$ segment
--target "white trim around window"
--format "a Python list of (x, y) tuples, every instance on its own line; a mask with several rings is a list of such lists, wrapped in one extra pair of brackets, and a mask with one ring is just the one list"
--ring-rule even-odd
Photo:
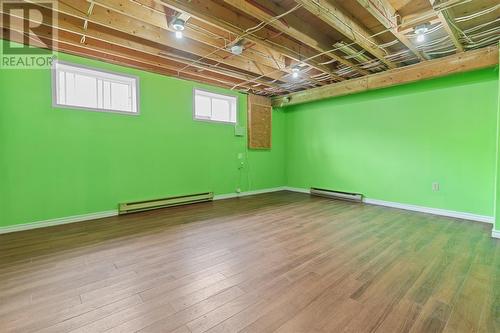
[(216, 93), (196, 88), (193, 88), (193, 119), (203, 121), (215, 122), (236, 125), (238, 122), (238, 96)]
[(60, 108), (67, 108), (101, 112), (108, 112), (132, 115), (139, 115), (139, 79), (135, 76), (114, 72), (107, 71), (100, 69), (59, 61), (54, 61), (52, 71), (52, 101), (53, 107)]

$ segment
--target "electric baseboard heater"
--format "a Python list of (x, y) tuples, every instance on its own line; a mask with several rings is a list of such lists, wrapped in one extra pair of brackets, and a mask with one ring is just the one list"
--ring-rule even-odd
[(310, 194), (313, 195), (325, 197), (335, 199), (350, 201), (355, 202), (362, 202), (362, 195), (360, 194), (343, 192), (317, 188), (311, 188), (310, 190)]
[(213, 200), (213, 192), (205, 192), (207, 193), (202, 193), (179, 196), (170, 197), (158, 199), (144, 201), (140, 201), (127, 203), (123, 203), (119, 204), (119, 214), (125, 214), (168, 207), (197, 203), (211, 201)]

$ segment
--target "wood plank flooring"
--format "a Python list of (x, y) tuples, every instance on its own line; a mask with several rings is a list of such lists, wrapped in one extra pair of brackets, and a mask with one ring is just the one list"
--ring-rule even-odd
[(0, 235), (0, 332), (281, 332), (500, 332), (500, 242), (490, 237), (491, 225), (385, 208), (339, 201), (288, 192), (273, 193), (173, 208), (10, 234)]

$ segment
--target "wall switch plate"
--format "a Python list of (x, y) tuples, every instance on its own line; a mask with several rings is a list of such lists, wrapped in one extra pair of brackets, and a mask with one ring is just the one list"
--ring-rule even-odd
[(432, 190), (435, 191), (439, 191), (440, 187), (440, 184), (437, 182), (433, 182), (432, 185)]
[(234, 132), (235, 136), (240, 136), (240, 137), (245, 135), (245, 127), (244, 127), (240, 125), (235, 125), (234, 128)]

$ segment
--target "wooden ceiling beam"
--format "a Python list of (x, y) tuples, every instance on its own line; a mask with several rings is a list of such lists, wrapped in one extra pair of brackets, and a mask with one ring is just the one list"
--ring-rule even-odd
[(427, 11), (421, 12), (414, 14), (401, 17), (398, 28), (397, 27), (398, 32), (403, 34), (412, 33), (417, 25), (425, 23), (436, 24), (440, 23), (439, 19), (436, 15), (435, 11), (431, 9)]
[(306, 9), (340, 33), (357, 44), (362, 48), (374, 56), (390, 68), (396, 68), (397, 66), (392, 62), (386, 59), (384, 51), (377, 47), (378, 43), (368, 32), (348, 15), (331, 3), (327, 1), (305, 0), (295, 0), (295, 2), (302, 5)]
[[(235, 12), (212, 0), (154, 0), (159, 1), (169, 7), (179, 12), (183, 12), (207, 23), (237, 35), (242, 35), (246, 29), (254, 27), (257, 23), (252, 19)], [(244, 37), (253, 42), (274, 50), (298, 62), (303, 62), (320, 71), (332, 75), (332, 77), (340, 77), (331, 70), (331, 68), (325, 65), (321, 65), (322, 59), (329, 59), (331, 58), (318, 56), (318, 52), (308, 47), (304, 47), (303, 43), (295, 42), (284, 36), (265, 28)], [(316, 59), (307, 60), (303, 60), (314, 57)]]
[(403, 67), (342, 82), (311, 89), (273, 98), (273, 107), (294, 105), (334, 97), (353, 94), (393, 86), (464, 72), (490, 67), (497, 65), (499, 60), (499, 49), (497, 45), (475, 50), (456, 54)]
[[(85, 45), (77, 45), (60, 41), (55, 42), (54, 50), (65, 53), (84, 57), (119, 65), (138, 69), (162, 75), (173, 76), (176, 74), (176, 69), (155, 65), (142, 60), (138, 61), (126, 56), (107, 53), (104, 53), (92, 47), (85, 47)], [(187, 73), (183, 73), (180, 77), (185, 79), (230, 89), (233, 83), (199, 74)], [(13, 30), (2, 28), (0, 32), (3, 39), (10, 40), (20, 43), (24, 43), (24, 33)], [(32, 46), (45, 47), (43, 43), (37, 42), (37, 38), (44, 42), (52, 39), (37, 35), (32, 35), (33, 38), (31, 44)]]
[[(90, 25), (86, 29), (83, 29), (83, 24), (80, 19), (64, 14), (60, 14), (53, 27), (57, 29), (79, 35), (80, 40), (82, 36), (105, 42), (114, 45), (128, 49), (130, 52), (135, 51), (139, 51), (143, 53), (145, 57), (153, 56), (175, 61), (178, 65), (177, 69), (192, 62), (188, 59), (182, 59), (179, 57), (170, 56), (166, 53), (168, 49), (161, 49), (142, 44), (126, 38), (110, 34), (101, 29), (97, 29)], [(205, 63), (197, 63), (192, 66), (192, 69), (208, 71), (210, 73), (228, 75), (228, 70), (222, 67), (209, 66)], [(234, 71), (230, 75), (242, 81), (253, 79), (255, 77)], [(280, 88), (279, 84), (273, 84), (263, 80), (256, 80), (256, 82), (265, 86), (276, 88)], [(23, 19), (25, 17), (17, 16), (15, 11), (10, 13), (11, 18)], [(40, 7), (41, 12), (48, 11), (48, 9)], [(178, 73), (174, 76), (179, 76)]]
[(443, 8), (447, 8), (459, 4), (465, 0), (444, 0), (432, 7), (430, 10), (427, 10), (402, 16), (400, 19), (398, 30), (400, 33), (404, 33), (413, 32), (414, 27), (421, 24), (425, 23), (436, 24), (440, 23), (440, 19), (437, 16), (437, 12), (441, 11)]
[[(178, 67), (183, 65), (176, 61), (167, 60), (158, 56), (144, 54), (139, 51), (127, 50), (122, 47), (98, 40), (87, 38), (85, 42), (80, 42), (80, 36), (66, 31), (57, 31), (57, 38), (54, 38), (53, 27), (42, 26), (37, 29), (37, 34), (31, 34), (32, 37), (41, 37), (45, 40), (53, 40), (57, 45), (61, 44), (74, 46), (82, 50), (84, 49), (94, 51), (112, 57), (116, 57), (130, 60), (137, 64), (141, 64), (146, 66), (146, 68), (152, 68), (150, 66), (166, 69), (172, 73), (176, 73)], [(228, 87), (245, 80), (243, 79), (234, 80), (234, 77), (216, 72), (211, 72), (208, 78), (213, 82), (221, 83)], [(19, 33), (23, 33), (22, 19), (11, 20), (10, 31), (14, 31)], [(200, 78), (206, 78), (208, 73), (199, 72), (194, 69), (186, 72), (189, 76)], [(261, 92), (258, 88), (257, 91)]]
[[(454, 28), (450, 22), (452, 22), (454, 18), (449, 10), (443, 9), (445, 10), (435, 10), (435, 12), (440, 22), (448, 35), (455, 46), (458, 52), (464, 52), (464, 48), (460, 42), (459, 39), (458, 31)], [(435, 9), (436, 5), (441, 5), (441, 2), (438, 0), (429, 0), (431, 5)]]
[[(221, 50), (214, 52), (214, 48), (193, 40), (181, 42), (171, 33), (166, 33), (161, 29), (152, 25), (131, 18), (127, 16), (107, 9), (96, 4), (93, 8), (91, 15), (87, 16), (87, 11), (90, 4), (84, 1), (78, 0), (66, 0), (58, 2), (57, 11), (83, 20), (137, 37), (151, 42), (177, 49), (181, 51), (194, 55), (197, 59), (204, 55), (209, 55), (205, 58), (231, 66), (235, 68), (259, 75), (259, 70), (252, 61), (235, 57), (231, 57), (231, 53), (225, 50)], [(273, 68), (268, 68), (270, 73), (269, 78), (279, 80), (283, 80), (283, 74)]]
[(361, 5), (375, 18), (387, 29), (404, 45), (421, 61), (427, 60), (427, 58), (423, 52), (419, 51), (411, 41), (407, 38), (405, 34), (399, 32), (398, 27), (397, 12), (388, 0), (379, 0), (375, 1), (369, 0), (356, 0)]
[[(87, 0), (87, 2), (93, 2), (101, 6), (113, 11), (152, 25), (161, 29), (166, 33), (174, 32), (174, 30), (167, 21), (168, 11), (167, 7), (158, 4), (154, 2), (141, 0), (141, 2), (126, 0)], [(222, 36), (218, 35), (216, 36), (210, 31), (204, 31), (205, 27), (197, 27), (192, 23), (193, 19), (186, 22), (186, 28), (183, 33), (185, 37), (215, 48), (225, 49), (231, 40), (229, 34)], [(273, 60), (258, 54), (249, 49), (242, 54), (238, 56), (230, 54), (228, 56), (238, 57), (262, 64), (270, 68), (282, 70), (277, 66)], [(281, 74), (285, 75), (286, 71)]]
[(273, 15), (256, 5), (253, 1), (241, 0), (223, 0), (228, 4), (243, 11), (248, 14), (257, 19), (264, 22), (269, 22), (271, 26), (293, 38), (305, 44), (321, 53), (324, 53), (331, 58), (348, 67), (352, 67), (358, 72), (364, 75), (371, 73), (355, 64), (332, 52), (326, 52), (333, 48), (329, 43), (321, 38), (322, 35), (317, 33), (312, 27), (304, 23), (297, 17), (292, 14), (287, 16), (282, 20), (275, 20), (271, 21), (273, 17), (281, 14), (285, 12), (285, 10), (270, 1), (265, 6), (275, 15)]

